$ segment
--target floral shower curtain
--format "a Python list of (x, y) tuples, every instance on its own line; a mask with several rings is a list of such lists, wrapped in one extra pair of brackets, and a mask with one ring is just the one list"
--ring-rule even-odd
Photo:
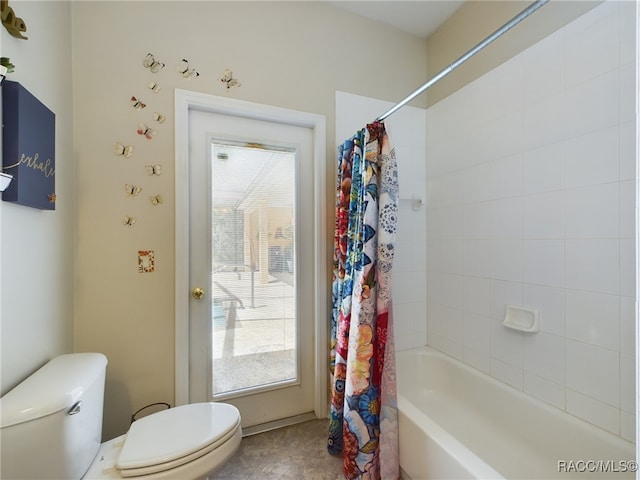
[(376, 122), (367, 126), (339, 147), (338, 156), (332, 297), (331, 345), (332, 399), (328, 449), (331, 454), (343, 454), (343, 474), (349, 479), (394, 480), (399, 479), (395, 361), (391, 301), (391, 277), (398, 206), (398, 185), (396, 160), (383, 123)]

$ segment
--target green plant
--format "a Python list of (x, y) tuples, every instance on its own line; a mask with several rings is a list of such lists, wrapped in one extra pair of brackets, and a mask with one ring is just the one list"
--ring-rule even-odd
[(15, 66), (15, 65), (11, 63), (10, 59), (7, 57), (0, 57), (0, 65), (1, 65), (7, 68), (7, 73), (11, 73), (14, 72)]

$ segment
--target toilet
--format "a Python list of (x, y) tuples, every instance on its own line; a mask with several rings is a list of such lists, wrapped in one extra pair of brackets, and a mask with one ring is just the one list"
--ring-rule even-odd
[(137, 478), (146, 480), (167, 479), (193, 480), (206, 478), (225, 463), (238, 450), (242, 435), (239, 412), (234, 406), (215, 402), (183, 405), (146, 416), (132, 423), (127, 433), (101, 444), (104, 389), (107, 360), (104, 355), (97, 353), (79, 353), (57, 356), (0, 399), (0, 479), (102, 479)]

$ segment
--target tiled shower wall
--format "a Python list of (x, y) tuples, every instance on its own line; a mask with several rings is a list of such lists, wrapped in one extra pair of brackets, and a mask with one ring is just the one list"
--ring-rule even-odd
[[(636, 140), (636, 2), (608, 1), (427, 110), (427, 324), (428, 344), (533, 396), (629, 440), (635, 439), (635, 313), (635, 203), (637, 179)], [(529, 335), (502, 326), (506, 304), (539, 310), (541, 332)]]

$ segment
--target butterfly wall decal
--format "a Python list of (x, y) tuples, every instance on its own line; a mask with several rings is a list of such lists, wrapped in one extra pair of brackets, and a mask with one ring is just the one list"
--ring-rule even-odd
[(194, 68), (190, 68), (188, 60), (183, 58), (178, 64), (176, 68), (177, 70), (184, 78), (189, 79), (198, 77), (200, 75)]
[(126, 195), (132, 197), (136, 197), (142, 190), (142, 188), (138, 186), (130, 184), (125, 184), (124, 188)]
[(146, 104), (141, 101), (134, 96), (131, 96), (130, 101), (131, 104), (134, 109), (139, 110), (140, 110), (146, 107)]
[(161, 89), (160, 85), (156, 82), (151, 82), (148, 84), (148, 88), (154, 93), (157, 93)]
[(159, 176), (161, 173), (161, 167), (160, 163), (155, 165), (145, 165), (145, 169), (148, 175), (150, 176), (154, 175)]
[(163, 202), (162, 198), (160, 194), (156, 194), (158, 195), (150, 196), (150, 200), (153, 205), (156, 206), (162, 204)]
[(164, 69), (165, 64), (156, 60), (154, 56), (149, 52), (145, 57), (143, 61), (143, 66), (148, 69), (153, 73), (158, 73), (163, 67)]
[(122, 157), (128, 158), (132, 156), (134, 150), (134, 146), (128, 146), (123, 144), (119, 142), (117, 142), (115, 148), (115, 154), (118, 156), (124, 156)]
[(159, 123), (164, 123), (165, 119), (166, 121), (166, 116), (157, 112), (154, 112), (153, 117), (154, 120)]
[(133, 227), (136, 222), (136, 218), (131, 216), (124, 216), (123, 219), (123, 224), (130, 227)]
[(151, 140), (155, 134), (156, 132), (155, 130), (150, 128), (142, 122), (140, 122), (137, 131), (138, 134), (143, 136), (149, 140)]
[(230, 69), (226, 69), (223, 75), (220, 79), (220, 81), (226, 84), (226, 88), (229, 89), (235, 87), (239, 87), (242, 85), (241, 84), (238, 80), (233, 78), (233, 73)]

